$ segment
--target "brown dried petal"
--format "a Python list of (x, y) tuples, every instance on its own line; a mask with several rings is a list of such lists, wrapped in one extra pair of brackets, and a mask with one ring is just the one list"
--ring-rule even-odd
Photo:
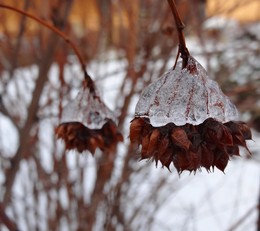
[(116, 138), (117, 142), (123, 142), (124, 140), (124, 138), (122, 134), (118, 132), (117, 131)]
[(214, 160), (214, 164), (217, 168), (223, 172), (224, 172), (225, 169), (228, 163), (229, 159), (228, 155), (226, 153), (222, 152), (217, 152), (219, 153), (215, 153), (214, 158), (215, 156)]
[(95, 151), (98, 146), (99, 142), (96, 138), (92, 137), (90, 137), (88, 142), (89, 144), (88, 148), (89, 150), (92, 154), (93, 156), (95, 152)]
[(64, 137), (64, 136), (66, 133), (66, 126), (65, 126), (62, 124), (58, 126), (55, 130), (55, 132), (58, 137), (59, 138)]
[(151, 155), (147, 153), (149, 145), (150, 140), (150, 136), (149, 134), (145, 136), (142, 141), (142, 148), (141, 155), (142, 159), (145, 159), (153, 157)]
[(224, 125), (221, 126), (222, 132), (222, 139), (219, 141), (223, 144), (228, 145), (233, 145), (233, 140), (232, 135), (229, 129)]
[(159, 159), (163, 166), (167, 167), (170, 172), (170, 168), (169, 167), (173, 159), (173, 156), (172, 151), (169, 147), (163, 155), (160, 155), (160, 159)]
[(201, 153), (200, 151), (196, 152), (194, 152), (190, 151), (189, 153), (190, 165), (188, 169), (186, 170), (195, 171), (200, 167), (201, 163)]
[(204, 128), (207, 135), (209, 136), (210, 140), (214, 142), (216, 139), (219, 140), (222, 138), (222, 134), (221, 123), (211, 118), (209, 120), (208, 118), (204, 124)]
[(105, 148), (105, 142), (102, 136), (103, 135), (97, 134), (95, 134), (94, 137), (97, 143), (99, 148), (102, 150), (106, 149)]
[(163, 137), (158, 144), (158, 152), (155, 153), (154, 158), (156, 163), (156, 167), (157, 166), (159, 158), (161, 155), (165, 155), (164, 154), (168, 148), (169, 144), (169, 140), (168, 137)]
[(243, 135), (244, 139), (248, 140), (252, 140), (252, 134), (250, 128), (248, 127), (246, 123), (242, 122), (237, 122), (239, 128)]
[(171, 138), (174, 144), (182, 148), (186, 151), (188, 151), (190, 147), (191, 143), (191, 141), (189, 140), (187, 135), (185, 131), (181, 128), (174, 128), (172, 129)]
[(133, 143), (137, 142), (139, 145), (141, 142), (142, 131), (144, 126), (144, 122), (142, 118), (136, 118), (131, 122), (130, 129), (130, 139), (131, 143)]
[(154, 129), (151, 134), (150, 136), (150, 140), (147, 152), (147, 155), (151, 155), (152, 156), (154, 152), (158, 151), (158, 147), (157, 149), (159, 139), (160, 137), (160, 131), (158, 129)]
[(173, 158), (173, 162), (175, 167), (180, 174), (183, 170), (185, 170), (189, 169), (190, 165), (190, 161), (188, 157), (186, 152), (183, 152), (179, 151), (175, 153), (174, 152)]
[(232, 146), (228, 146), (226, 147), (226, 151), (230, 156), (237, 155), (235, 156), (240, 156), (239, 152), (239, 148), (238, 145), (234, 145)]
[(210, 149), (209, 150), (205, 144), (202, 144), (201, 147), (201, 166), (205, 167), (208, 171), (213, 164), (214, 159), (214, 155), (212, 151)]

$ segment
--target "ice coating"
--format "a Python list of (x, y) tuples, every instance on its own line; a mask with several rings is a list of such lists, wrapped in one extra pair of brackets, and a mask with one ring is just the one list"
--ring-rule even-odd
[(98, 129), (102, 127), (106, 122), (109, 119), (113, 119), (111, 120), (115, 121), (115, 118), (113, 114), (109, 108), (107, 108), (105, 104), (101, 101), (100, 97), (89, 92), (88, 88), (84, 88), (84, 89), (80, 91), (75, 99), (67, 105), (66, 106), (63, 110), (62, 116), (61, 123), (72, 122), (79, 122), (83, 124), (87, 127), (91, 129)]
[(169, 123), (174, 123), (179, 126), (183, 125), (187, 123), (194, 125), (200, 124), (208, 118), (214, 118), (221, 122), (226, 122), (238, 119), (238, 113), (236, 108), (222, 91), (216, 82), (208, 78), (206, 70), (192, 57), (189, 57), (187, 67), (183, 69), (181, 68), (182, 63), (178, 61), (176, 68), (167, 72), (156, 81), (152, 83), (144, 89), (136, 106), (135, 113), (135, 117), (146, 117), (150, 119), (150, 123), (155, 127), (163, 126)]

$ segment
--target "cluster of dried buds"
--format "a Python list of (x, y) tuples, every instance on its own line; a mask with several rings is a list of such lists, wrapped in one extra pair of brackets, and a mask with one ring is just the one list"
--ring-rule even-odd
[(92, 129), (88, 128), (79, 122), (68, 122), (60, 124), (56, 129), (55, 132), (58, 137), (64, 140), (67, 151), (68, 150), (76, 149), (80, 153), (87, 150), (91, 152), (93, 156), (97, 148), (103, 151), (108, 152), (115, 152), (116, 146), (119, 141), (123, 141), (123, 136), (117, 131), (117, 127), (113, 121), (109, 119), (100, 129)]
[(243, 146), (248, 150), (245, 140), (251, 139), (251, 132), (248, 126), (242, 122), (235, 122), (231, 121), (223, 124), (214, 119), (210, 118), (206, 119), (203, 123), (196, 125), (186, 124), (182, 126), (177, 126), (173, 123), (169, 123), (164, 126), (158, 127), (153, 127), (150, 123), (149, 119), (144, 117), (135, 117), (130, 126), (130, 138), (131, 142), (142, 146), (141, 151), (141, 159), (151, 159), (155, 161), (157, 166), (159, 160), (161, 164), (169, 169), (171, 162), (180, 174), (183, 170), (194, 171), (203, 167), (209, 171), (215, 167), (215, 166), (223, 172), (229, 160), (233, 155), (239, 156), (239, 146)]

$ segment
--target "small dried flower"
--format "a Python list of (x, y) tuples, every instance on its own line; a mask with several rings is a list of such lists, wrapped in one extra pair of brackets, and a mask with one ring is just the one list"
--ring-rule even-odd
[(235, 107), (223, 93), (215, 82), (209, 79), (205, 70), (194, 58), (189, 57), (187, 66), (183, 70), (178, 62), (176, 69), (170, 71), (165, 74), (158, 80), (147, 87), (143, 92), (136, 107), (135, 118), (131, 123), (130, 128), (130, 141), (142, 146), (141, 151), (141, 159), (150, 159), (155, 160), (157, 166), (159, 160), (162, 165), (168, 168), (172, 162), (179, 173), (185, 170), (194, 171), (203, 167), (209, 170), (215, 166), (222, 171), (226, 168), (229, 158), (235, 155), (239, 155), (239, 150), (238, 146), (243, 146), (249, 151), (246, 145), (246, 140), (252, 139), (250, 129), (245, 123), (236, 121), (238, 114)]
[(94, 154), (97, 147), (103, 151), (110, 152), (114, 152), (117, 144), (119, 141), (123, 141), (123, 137), (117, 130), (116, 126), (112, 120), (107, 120), (107, 122), (103, 125), (101, 129), (92, 129), (88, 128), (79, 122), (71, 122), (63, 123), (58, 126), (55, 131), (58, 137), (64, 140), (67, 150), (75, 149), (80, 153), (87, 150)]
[(94, 155), (96, 149), (98, 148), (106, 152), (114, 152), (116, 148), (118, 142), (123, 141), (123, 136), (119, 133), (115, 124), (113, 121), (114, 117), (112, 113), (105, 105), (96, 94), (91, 93), (88, 89), (84, 88), (84, 90), (78, 94), (75, 100), (70, 103), (64, 108), (61, 123), (55, 130), (56, 135), (60, 138), (64, 140), (66, 149), (68, 150), (75, 149), (80, 153), (87, 150), (91, 152)]

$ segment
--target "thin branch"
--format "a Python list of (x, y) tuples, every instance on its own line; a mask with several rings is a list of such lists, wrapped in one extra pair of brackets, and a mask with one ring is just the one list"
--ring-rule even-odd
[(232, 225), (228, 230), (229, 231), (233, 231), (235, 230), (248, 218), (256, 209), (259, 210), (259, 204), (258, 204), (256, 205), (255, 205), (248, 210), (241, 218), (237, 220), (237, 222)]
[(3, 208), (2, 203), (0, 203), (0, 223), (2, 223), (11, 231), (18, 231), (17, 225), (7, 216), (4, 210), (4, 206)]
[(179, 44), (179, 48), (177, 57), (178, 56), (180, 52), (181, 56), (182, 60), (183, 58), (182, 68), (185, 68), (188, 62), (189, 52), (186, 46), (185, 38), (183, 32), (183, 30), (185, 27), (184, 23), (181, 20), (175, 3), (174, 0), (168, 0), (168, 2), (170, 6), (175, 22), (178, 34)]
[[(11, 160), (11, 167), (6, 171), (5, 175), (7, 176), (5, 184), (5, 192), (3, 198), (3, 207), (5, 208), (10, 202), (12, 194), (12, 189), (16, 175), (19, 169), (20, 161), (22, 160), (23, 156), (29, 145), (28, 140), (30, 136), (30, 131), (34, 124), (39, 105), (39, 101), (42, 93), (43, 88), (47, 79), (46, 77), (48, 74), (49, 69), (52, 63), (53, 58), (56, 46), (58, 42), (58, 38), (56, 34), (51, 34), (48, 45), (50, 44), (48, 48), (43, 56), (43, 60), (39, 66), (39, 72), (38, 77), (35, 84), (35, 88), (33, 93), (31, 102), (28, 108), (28, 114), (27, 118), (23, 127), (20, 131), (20, 139), (19, 141), (20, 145), (17, 151), (15, 156)], [(67, 20), (69, 9), (70, 11), (71, 5), (69, 1), (64, 7), (65, 8), (63, 13), (62, 20)], [(0, 6), (1, 8), (1, 3)]]
[(0, 7), (6, 9), (16, 12), (34, 20), (52, 31), (57, 34), (62, 38), (64, 39), (64, 41), (70, 45), (77, 57), (80, 63), (82, 70), (84, 74), (85, 80), (85, 87), (88, 87), (90, 91), (94, 93), (95, 91), (94, 83), (90, 76), (87, 72), (85, 63), (78, 49), (77, 48), (67, 35), (57, 28), (45, 21), (29, 13), (11, 6), (10, 6), (3, 4), (0, 3)]

